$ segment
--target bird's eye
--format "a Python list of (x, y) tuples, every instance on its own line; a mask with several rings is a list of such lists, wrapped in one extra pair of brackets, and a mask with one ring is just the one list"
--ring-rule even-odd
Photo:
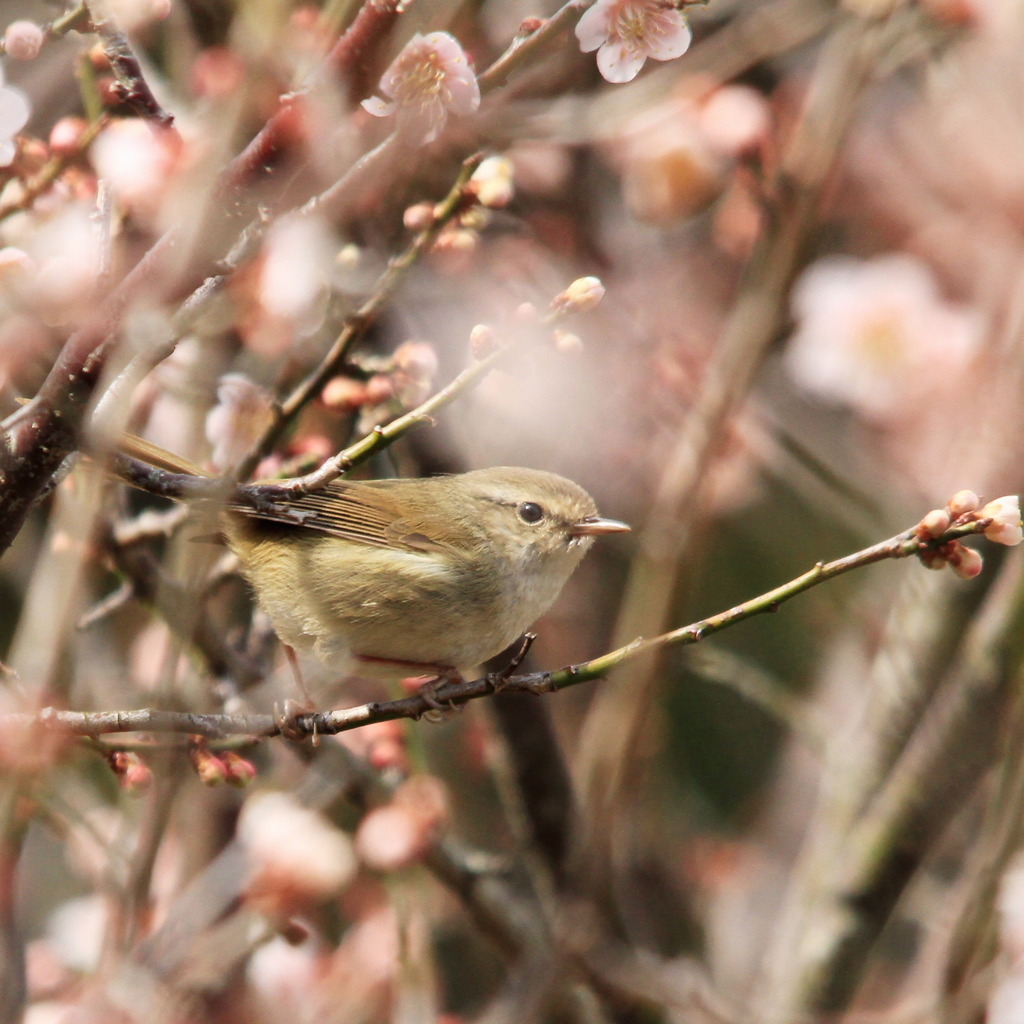
[(544, 510), (539, 504), (532, 502), (523, 502), (518, 505), (517, 511), (519, 516), (525, 523), (532, 524), (538, 523), (543, 519), (545, 514)]

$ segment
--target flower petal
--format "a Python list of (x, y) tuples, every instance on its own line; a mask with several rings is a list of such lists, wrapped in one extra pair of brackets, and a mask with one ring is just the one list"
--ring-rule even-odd
[(599, 50), (597, 56), (597, 62), (600, 73), (608, 82), (620, 84), (631, 81), (637, 76), (645, 61), (646, 57), (644, 53), (633, 52), (624, 45), (616, 42), (606, 42)]
[(0, 91), (0, 136), (12, 136), (21, 130), (28, 121), (31, 113), (31, 108), (28, 98), (18, 89), (11, 87), (2, 87)]
[(373, 96), (362, 101), (361, 105), (367, 112), (377, 117), (383, 117), (388, 116), (394, 112), (397, 104), (393, 101), (386, 101), (378, 96)]
[(659, 61), (665, 61), (681, 56), (689, 48), (692, 38), (692, 33), (683, 15), (676, 11), (667, 11), (661, 16), (668, 26), (658, 25), (659, 29), (666, 28), (662, 31), (653, 31), (644, 37), (644, 44), (648, 56)]
[(584, 13), (575, 27), (575, 33), (580, 45), (581, 52), (587, 53), (596, 50), (608, 40), (609, 32), (608, 2), (598, 2)]

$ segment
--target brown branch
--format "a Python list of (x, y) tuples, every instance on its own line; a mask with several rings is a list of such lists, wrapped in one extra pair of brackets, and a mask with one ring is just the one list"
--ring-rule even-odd
[(92, 27), (101, 40), (103, 52), (109, 63), (120, 90), (120, 96), (129, 107), (145, 119), (154, 121), (164, 128), (171, 128), (175, 118), (162, 108), (146, 81), (139, 61), (126, 36), (117, 26), (105, 0), (87, 0), (86, 6), (89, 10)]

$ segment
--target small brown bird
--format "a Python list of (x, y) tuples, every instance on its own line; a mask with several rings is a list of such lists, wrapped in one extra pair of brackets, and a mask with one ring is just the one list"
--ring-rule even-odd
[[(378, 665), (390, 674), (447, 673), (477, 665), (504, 650), (547, 610), (598, 535), (629, 530), (627, 524), (599, 517), (593, 498), (577, 484), (549, 472), (521, 468), (499, 467), (431, 478), (364, 481), (337, 480), (314, 493), (264, 505), (231, 504), (219, 514), (221, 530), (282, 642), (293, 651), (313, 651), (325, 664), (336, 666), (351, 658)], [(139, 438), (127, 438), (121, 447), (125, 453), (172, 472), (202, 475), (200, 468)]]
[(343, 656), (434, 672), (476, 666), (509, 646), (551, 605), (597, 535), (629, 530), (624, 523), (599, 517), (593, 499), (578, 485), (554, 474), (530, 469), (500, 467), (435, 478), (360, 482), (337, 481), (318, 492), (298, 498), (278, 511), (235, 506), (224, 514), (224, 534), (282, 641), (298, 650), (311, 649), (330, 664)]

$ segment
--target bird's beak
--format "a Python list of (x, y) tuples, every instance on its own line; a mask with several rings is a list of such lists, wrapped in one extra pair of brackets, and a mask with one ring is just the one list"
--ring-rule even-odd
[(576, 537), (591, 536), (630, 531), (631, 527), (623, 522), (612, 519), (604, 518), (595, 515), (586, 517), (573, 525), (570, 530), (571, 536)]

